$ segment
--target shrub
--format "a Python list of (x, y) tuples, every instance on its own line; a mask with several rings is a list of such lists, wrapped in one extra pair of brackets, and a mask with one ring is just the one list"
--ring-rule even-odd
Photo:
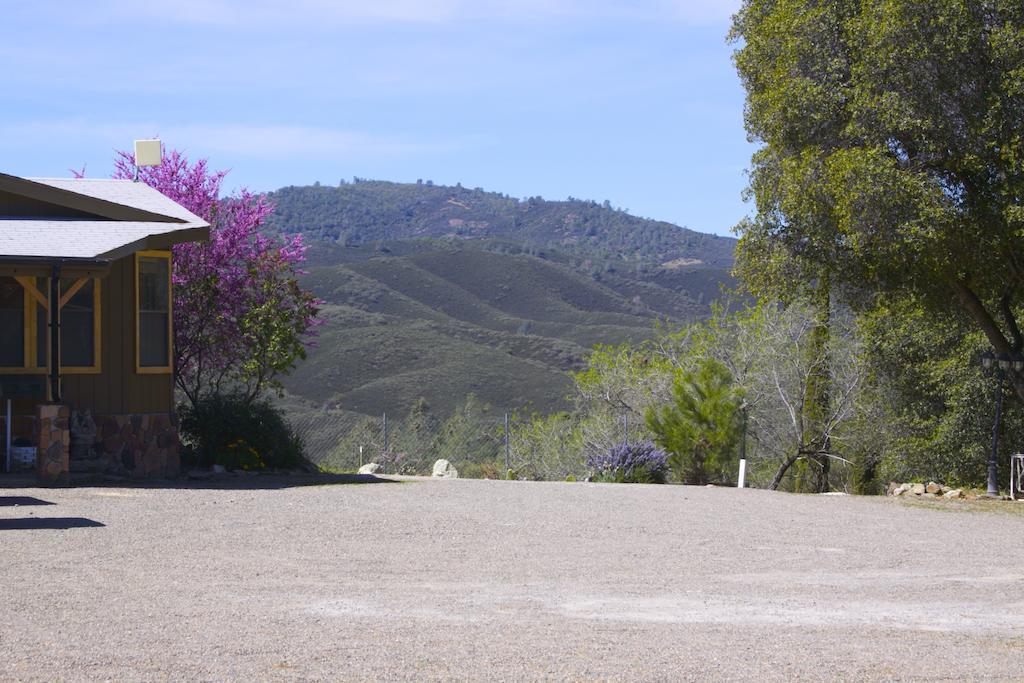
[(622, 483), (665, 483), (668, 466), (668, 454), (650, 441), (628, 442), (624, 441), (612, 447), (609, 451), (588, 456), (586, 464), (592, 472), (594, 481)]
[(218, 464), (230, 469), (260, 469), (268, 467), (286, 468), (300, 466), (304, 461), (302, 442), (287, 423), (279, 411), (265, 401), (248, 401), (236, 394), (221, 395), (213, 394), (203, 398), (194, 405), (180, 408), (182, 440), (187, 447), (186, 456), (191, 465), (208, 466)]
[(218, 452), (217, 463), (230, 470), (256, 470), (263, 469), (267, 466), (257, 449), (241, 438), (227, 445), (226, 451)]
[(646, 416), (647, 427), (655, 436), (657, 442), (672, 454), (669, 463), (682, 483), (703, 485), (714, 479), (724, 479), (726, 465), (735, 454), (740, 436), (738, 417), (743, 394), (735, 384), (731, 373), (721, 362), (707, 359), (695, 369), (680, 373), (673, 383), (673, 402), (667, 405), (650, 407)]
[(495, 462), (485, 462), (461, 461), (457, 465), (460, 478), (473, 479), (502, 479), (502, 467), (501, 463)]

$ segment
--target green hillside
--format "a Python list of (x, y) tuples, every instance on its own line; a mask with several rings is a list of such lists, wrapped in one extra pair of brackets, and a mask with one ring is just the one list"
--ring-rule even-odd
[(452, 245), (398, 243), (388, 253), (319, 243), (312, 247), (305, 282), (324, 302), (324, 323), (315, 349), (286, 382), (290, 394), (351, 411), (373, 414), (407, 410), (418, 397), (425, 397), (440, 414), (448, 413), (471, 392), (493, 405), (512, 408), (532, 407), (544, 411), (563, 408), (570, 385), (564, 371), (581, 367), (591, 346), (648, 337), (658, 319), (691, 319), (702, 315), (706, 308), (687, 293), (670, 290), (654, 283), (608, 275), (609, 285), (564, 264), (529, 255), (488, 252), (488, 243), (459, 243)]
[(593, 345), (648, 339), (660, 321), (680, 322), (702, 318), (728, 279), (734, 241), (639, 218), (590, 202), (517, 201), (497, 194), (459, 188), (363, 181), (338, 187), (285, 188), (273, 194), (278, 207), (272, 229), (285, 233), (302, 232), (310, 246), (303, 283), (324, 301), (321, 333), (309, 356), (286, 381), (287, 397), (281, 404), (315, 441), (313, 450), (324, 450), (362, 415), (403, 417), (418, 399), (425, 398), (433, 414), (443, 419), (473, 394), (498, 410), (553, 412), (568, 407), (572, 385), (566, 371), (582, 368)]

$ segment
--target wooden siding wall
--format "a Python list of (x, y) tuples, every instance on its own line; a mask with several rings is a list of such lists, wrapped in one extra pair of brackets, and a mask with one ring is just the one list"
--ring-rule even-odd
[(94, 414), (117, 415), (140, 413), (170, 413), (173, 408), (173, 376), (169, 374), (138, 374), (135, 370), (135, 300), (134, 257), (126, 257), (113, 263), (109, 274), (103, 281), (101, 292), (101, 372), (97, 374), (63, 374), (64, 402), (74, 410), (91, 410)]
[[(144, 413), (170, 413), (173, 409), (173, 377), (169, 374), (140, 374), (135, 371), (135, 298), (134, 257), (130, 256), (114, 262), (108, 275), (102, 279), (100, 311), (101, 336), (100, 341), (101, 359), (100, 374), (62, 374), (63, 400), (72, 410), (89, 410), (98, 415), (122, 415)], [(34, 416), (37, 399), (14, 399), (12, 403), (13, 413), (20, 416)]]
[[(113, 263), (109, 274), (102, 279), (100, 289), (100, 373), (90, 375), (62, 374), (63, 400), (73, 411), (91, 411), (93, 415), (127, 415), (153, 413), (172, 413), (174, 406), (174, 379), (172, 375), (139, 374), (135, 372), (135, 256), (129, 256)], [(11, 402), (14, 416), (35, 416), (37, 400), (16, 399)]]

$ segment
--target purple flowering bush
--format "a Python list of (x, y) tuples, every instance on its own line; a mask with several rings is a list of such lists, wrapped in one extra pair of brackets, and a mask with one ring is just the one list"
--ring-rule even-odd
[(668, 468), (668, 454), (656, 446), (651, 440), (633, 442), (620, 442), (607, 451), (589, 455), (586, 460), (587, 467), (591, 470), (594, 481), (621, 483), (648, 483), (665, 484)]
[[(306, 248), (300, 236), (279, 237), (268, 234), (264, 224), (275, 208), (267, 196), (242, 189), (227, 197), (221, 193), (226, 171), (212, 171), (204, 158), (192, 163), (182, 152), (164, 149), (161, 166), (139, 168), (139, 179), (210, 223), (210, 240), (173, 246), (174, 381), (193, 407), (209, 395), (233, 393), (253, 403), (268, 389), (281, 389), (280, 377), (287, 375), (306, 354), (317, 328), (320, 301), (299, 283)], [(114, 179), (132, 179), (135, 175), (134, 154), (120, 150), (115, 157)]]

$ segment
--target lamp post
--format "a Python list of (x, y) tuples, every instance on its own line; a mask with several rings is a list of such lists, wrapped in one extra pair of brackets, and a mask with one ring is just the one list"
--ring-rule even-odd
[(992, 433), (991, 448), (988, 461), (987, 476), (987, 489), (986, 496), (991, 497), (999, 497), (997, 459), (998, 461), (998, 439), (1002, 413), (1003, 393), (1003, 385), (1006, 371), (1012, 370), (1019, 372), (1024, 370), (1024, 359), (1018, 354), (1011, 355), (1007, 354), (996, 355), (990, 351), (986, 351), (982, 356), (981, 361), (984, 368), (995, 370), (996, 383), (995, 398), (995, 415)]

